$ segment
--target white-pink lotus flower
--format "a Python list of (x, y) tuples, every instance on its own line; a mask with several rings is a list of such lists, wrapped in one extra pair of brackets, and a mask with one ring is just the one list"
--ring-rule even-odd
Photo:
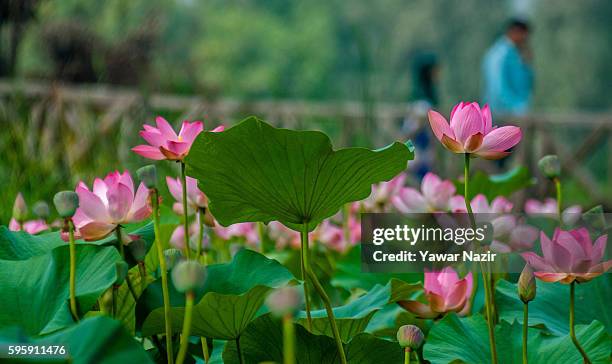
[(75, 190), (79, 197), (79, 206), (73, 218), (74, 223), (83, 239), (90, 241), (102, 239), (110, 234), (120, 225), (143, 220), (149, 216), (152, 210), (148, 201), (148, 189), (141, 183), (135, 193), (134, 184), (129, 172), (120, 173), (116, 171), (108, 174), (104, 179), (95, 178), (92, 191), (82, 180)]
[(217, 224), (214, 230), (217, 235), (224, 240), (229, 240), (232, 238), (244, 238), (247, 243), (253, 246), (257, 246), (259, 242), (259, 235), (256, 223), (250, 222), (245, 222), (243, 223), (239, 223), (233, 224), (227, 227), (222, 226)]
[[(484, 214), (494, 214), (509, 213), (512, 209), (513, 205), (509, 200), (502, 196), (495, 197), (490, 205), (487, 199), (483, 194), (477, 194), (470, 202), (473, 213)], [(467, 212), (464, 197), (462, 196), (455, 196), (450, 199), (451, 212)]]
[[(49, 230), (49, 227), (45, 221), (41, 219), (36, 220), (25, 221), (23, 224), (23, 231), (33, 235), (44, 231)], [(20, 224), (13, 217), (9, 223), (9, 230), (14, 231), (22, 231)]]
[[(207, 207), (207, 199), (205, 195), (198, 187), (198, 181), (194, 178), (187, 176), (186, 179), (187, 191), (188, 213), (192, 214), (199, 209)], [(174, 178), (167, 176), (166, 180), (169, 191), (176, 202), (173, 205), (174, 212), (180, 215), (183, 215), (182, 192), (182, 183), (180, 178)]]
[(391, 201), (394, 207), (399, 211), (403, 213), (421, 213), (443, 211), (449, 211), (451, 198), (455, 195), (456, 188), (452, 182), (448, 180), (444, 180), (429, 171), (423, 178), (421, 184), (421, 192), (411, 187), (402, 187), (391, 197)]
[(493, 127), (491, 112), (487, 104), (481, 109), (478, 103), (474, 102), (470, 103), (462, 102), (452, 108), (450, 116), (450, 123), (438, 112), (430, 110), (428, 114), (430, 125), (435, 136), (446, 148), (455, 153), (469, 153), (487, 159), (499, 159), (509, 155), (508, 150), (520, 142), (522, 135), (520, 128), (515, 126)]
[(403, 186), (406, 179), (406, 174), (402, 173), (395, 177), (389, 181), (380, 183), (372, 186), (372, 191), (369, 197), (363, 201), (363, 205), (368, 212), (382, 212), (386, 211), (391, 198), (397, 194)]
[[(550, 216), (558, 218), (557, 200), (553, 198), (546, 198), (543, 202), (533, 199), (526, 200), (524, 208), (526, 213), (531, 216)], [(561, 212), (562, 216), (561, 217), (564, 224), (570, 226), (574, 225), (581, 217), (582, 209), (579, 205), (572, 205)]]

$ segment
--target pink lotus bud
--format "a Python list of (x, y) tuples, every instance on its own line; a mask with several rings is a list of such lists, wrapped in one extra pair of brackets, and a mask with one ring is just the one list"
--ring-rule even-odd
[(560, 177), (561, 170), (560, 161), (556, 155), (546, 155), (539, 160), (538, 165), (539, 169), (547, 178), (552, 179)]
[(518, 282), (518, 293), (520, 298), (524, 303), (528, 303), (534, 299), (536, 295), (536, 285), (534, 272), (528, 264), (526, 264), (520, 275)]
[(202, 288), (204, 285), (206, 277), (206, 269), (199, 262), (193, 261), (180, 261), (174, 268), (171, 274), (173, 283), (177, 291), (184, 293)]
[(136, 172), (139, 179), (147, 188), (151, 189), (157, 187), (157, 179), (158, 181), (156, 166), (154, 165), (148, 165), (138, 169)]
[(18, 193), (15, 200), (12, 213), (13, 214), (13, 218), (19, 222), (24, 222), (27, 218), (28, 210), (27, 205), (21, 193)]
[(404, 325), (399, 328), (397, 335), (397, 339), (400, 346), (404, 348), (417, 349), (421, 346), (424, 340), (424, 335), (421, 329), (414, 325)]
[(73, 217), (79, 205), (79, 198), (76, 192), (70, 191), (62, 191), (55, 194), (53, 200), (54, 204), (59, 214), (62, 218)]
[(298, 310), (301, 305), (302, 300), (301, 291), (300, 291), (294, 287), (285, 287), (274, 290), (266, 300), (266, 304), (272, 313), (276, 316), (281, 317), (293, 313)]

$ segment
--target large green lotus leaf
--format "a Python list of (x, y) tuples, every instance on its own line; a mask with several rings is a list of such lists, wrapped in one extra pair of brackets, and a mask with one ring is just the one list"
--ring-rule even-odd
[[(365, 330), (373, 315), (387, 305), (402, 300), (408, 299), (413, 292), (421, 288), (421, 284), (411, 284), (395, 279), (393, 279), (384, 286), (380, 285), (375, 285), (368, 293), (345, 305), (333, 308), (333, 310), (340, 333), (341, 339), (345, 342), (350, 341), (352, 337)], [(320, 310), (311, 311), (312, 323), (312, 333), (319, 335), (327, 335), (332, 337), (333, 335), (326, 311), (322, 309)], [(300, 311), (296, 316), (298, 322), (306, 328), (308, 325), (305, 311)]]
[[(8, 230), (5, 226), (0, 226), (0, 259), (5, 260), (24, 260), (29, 258), (46, 254), (57, 247), (68, 245), (62, 240), (58, 231), (39, 234), (40, 235), (31, 235), (25, 232), (20, 231), (16, 232)], [(146, 249), (149, 250), (153, 243), (154, 239), (154, 232), (152, 222), (145, 225), (137, 227), (128, 225), (125, 230), (128, 234), (139, 235), (146, 243)], [(81, 240), (77, 240), (77, 245), (114, 245), (117, 237), (113, 234), (106, 238), (93, 242), (86, 242)], [(126, 250), (128, 260), (130, 258), (128, 249)]]
[[(462, 363), (490, 363), (490, 354), (487, 325), (484, 319), (481, 315), (464, 318), (460, 318), (454, 315), (449, 315), (433, 326), (429, 333), (424, 349), (424, 357), (433, 364)], [(569, 336), (557, 337), (548, 335), (542, 331), (531, 327), (528, 331), (528, 363), (533, 364), (573, 364), (582, 362), (581, 356), (571, 341)], [(576, 330), (578, 339), (593, 363), (609, 363), (610, 349), (610, 340), (601, 322), (594, 321), (589, 325), (577, 325)], [(512, 324), (503, 321), (496, 328), (498, 362), (506, 364), (522, 364), (522, 326), (516, 322)]]
[[(65, 244), (44, 255), (18, 261), (0, 260), (0, 326), (20, 326), (29, 334), (44, 334), (57, 330), (73, 323), (69, 309), (69, 246)], [(116, 272), (115, 263), (121, 259), (115, 248), (91, 245), (76, 245), (76, 291), (78, 304), (81, 315), (87, 312), (103, 292), (116, 281)]]
[[(207, 278), (203, 291), (198, 294), (200, 298), (194, 308), (192, 330), (193, 336), (204, 336), (210, 338), (230, 340), (238, 337), (247, 326), (256, 316), (268, 292), (273, 288), (283, 286), (294, 280), (293, 275), (279, 263), (251, 250), (244, 249), (237, 253), (231, 263), (211, 265), (207, 267)], [(141, 331), (144, 336), (164, 332), (164, 314), (160, 299), (156, 297), (155, 301), (160, 306), (149, 313), (142, 324)], [(172, 307), (172, 314), (173, 332), (180, 332), (182, 328), (184, 307)], [(177, 303), (184, 306), (184, 301), (179, 302), (176, 293), (172, 293), (173, 305)], [(154, 292), (145, 292), (144, 297), (150, 297)], [(142, 305), (136, 309), (141, 311), (147, 308)]]
[[(555, 335), (566, 335), (569, 331), (569, 286), (557, 283), (548, 283), (537, 280), (537, 296), (529, 305), (529, 326), (543, 325)], [(608, 333), (612, 336), (612, 312), (609, 307), (612, 300), (612, 278), (607, 273), (589, 282), (576, 285), (575, 307), (576, 323), (587, 324), (595, 320), (602, 322)], [(503, 280), (497, 283), (496, 300), (500, 319), (510, 322), (516, 320), (521, 323), (523, 319), (523, 305), (518, 297), (516, 284)]]
[(241, 222), (256, 221), (267, 222), (277, 220), (291, 228), (299, 231), (305, 222), (311, 230), (324, 219), (335, 214), (346, 203), (366, 198), (370, 193), (372, 184), (389, 180), (406, 168), (408, 160), (414, 158), (412, 145), (397, 142), (385, 148), (374, 151), (363, 148), (348, 148), (334, 151), (329, 138), (324, 133), (316, 131), (298, 131), (275, 128), (261, 120), (252, 117), (221, 133), (206, 132), (199, 135), (194, 143), (186, 160), (189, 175), (198, 179), (202, 190), (208, 195), (211, 212), (223, 226)]
[[(0, 332), (0, 344), (59, 345), (65, 345), (70, 363), (79, 364), (87, 364), (91, 363), (104, 364), (127, 363), (152, 363), (152, 361), (139, 343), (134, 340), (125, 330), (120, 323), (106, 316), (98, 316), (85, 319), (73, 326), (44, 337), (32, 338), (26, 336), (20, 328), (6, 328)], [(48, 362), (57, 363), (59, 360), (45, 360), (43, 356), (35, 359), (14, 361), (16, 363), (37, 363)], [(2, 363), (11, 363), (11, 360), (3, 359)]]
[[(283, 338), (280, 320), (273, 318), (269, 313), (258, 318), (251, 323), (240, 338), (240, 344), (245, 360), (245, 364), (267, 362), (283, 363)], [(403, 359), (403, 352), (397, 343), (392, 342), (377, 338), (369, 334), (361, 333), (353, 338), (345, 347), (348, 363), (372, 364), (379, 363), (401, 363)], [(314, 335), (300, 325), (295, 324), (296, 342), (296, 364), (332, 364), (339, 363), (340, 359), (333, 338), (323, 335)], [(224, 363), (239, 363), (235, 340), (227, 342), (223, 355)]]
[[(508, 196), (517, 191), (534, 184), (534, 180), (525, 166), (518, 166), (502, 174), (493, 175), (489, 175), (478, 170), (470, 179), (470, 199), (479, 194), (484, 194), (490, 201), (498, 196)], [(455, 184), (457, 188), (457, 192), (463, 196), (464, 184), (458, 180)]]

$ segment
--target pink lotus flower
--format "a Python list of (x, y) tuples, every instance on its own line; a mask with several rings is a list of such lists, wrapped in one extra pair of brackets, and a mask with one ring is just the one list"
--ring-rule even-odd
[[(49, 230), (49, 227), (44, 220), (40, 219), (34, 220), (27, 221), (23, 223), (23, 230), (29, 234), (34, 235), (39, 233), (43, 231)], [(14, 231), (21, 231), (21, 227), (19, 223), (13, 217), (9, 223), (9, 230)]]
[(499, 159), (509, 155), (508, 150), (520, 142), (522, 135), (520, 128), (515, 126), (493, 127), (491, 112), (487, 104), (481, 109), (478, 103), (474, 102), (470, 103), (461, 102), (452, 109), (450, 117), (450, 125), (441, 114), (433, 110), (428, 111), (428, 116), (432, 130), (436, 137), (446, 148), (455, 153), (467, 153), (476, 155), (486, 159)]
[[(557, 205), (556, 199), (552, 198), (548, 198), (541, 202), (532, 198), (527, 200), (524, 207), (526, 213), (531, 216), (549, 216), (558, 218)], [(562, 220), (565, 225), (572, 226), (581, 218), (582, 208), (578, 205), (573, 205), (562, 211)]]
[(493, 228), (493, 240), (490, 247), (492, 251), (500, 253), (508, 253), (514, 251), (522, 251), (531, 249), (538, 236), (538, 229), (532, 226), (522, 223), (516, 216), (507, 214), (496, 218), (491, 221)]
[(463, 279), (459, 279), (458, 274), (450, 267), (446, 267), (440, 272), (433, 272), (425, 271), (424, 293), (428, 303), (426, 304), (416, 301), (411, 300), (398, 302), (399, 305), (421, 318), (435, 318), (449, 312), (455, 312), (461, 316), (469, 314), (471, 304), (470, 300), (473, 290), (473, 279), (471, 271)]
[[(197, 186), (198, 181), (194, 178), (188, 176), (186, 177), (187, 191), (188, 213), (192, 214), (199, 209), (207, 207), (207, 199), (205, 195)], [(180, 215), (183, 215), (182, 192), (182, 183), (180, 178), (166, 177), (168, 188), (172, 196), (176, 201), (173, 205), (174, 212)]]
[[(284, 248), (288, 246), (294, 249), (299, 249), (301, 244), (301, 238), (299, 233), (293, 230), (288, 228), (280, 222), (276, 221), (271, 221), (267, 227), (267, 232), (269, 236), (272, 240), (276, 242), (276, 248), (280, 249)], [(309, 233), (309, 237), (314, 238), (314, 231)]]
[(247, 243), (253, 246), (257, 246), (259, 243), (259, 234), (257, 228), (257, 224), (252, 222), (246, 222), (242, 223), (238, 223), (225, 227), (217, 225), (214, 230), (218, 237), (224, 240), (229, 240), (232, 238), (244, 238)]
[[(474, 213), (483, 214), (495, 214), (508, 213), (512, 210), (513, 204), (503, 196), (498, 196), (489, 204), (488, 199), (482, 194), (478, 194), (470, 201), (470, 205)], [(463, 196), (455, 196), (450, 199), (451, 212), (467, 212), (466, 210), (465, 201)]]
[[(178, 225), (175, 229), (172, 234), (169, 241), (171, 245), (175, 248), (183, 250), (185, 246), (185, 239), (184, 232), (185, 230), (183, 225)], [(198, 237), (199, 231), (199, 222), (197, 217), (195, 222), (190, 225), (189, 230), (189, 245), (192, 250), (197, 250)], [(202, 237), (202, 243), (203, 247), (210, 246), (210, 239), (208, 235), (204, 229), (204, 233)]]
[(403, 213), (419, 213), (443, 211), (448, 211), (450, 208), (450, 199), (454, 196), (456, 189), (453, 183), (448, 180), (442, 180), (436, 175), (432, 173), (427, 173), (422, 180), (421, 185), (421, 192), (411, 187), (402, 187), (395, 195), (391, 197), (391, 202), (396, 209)]
[(540, 241), (543, 258), (532, 252), (523, 253), (522, 256), (535, 272), (535, 276), (545, 282), (558, 282), (569, 284), (575, 281), (586, 282), (608, 271), (612, 266), (612, 260), (601, 262), (604, 255), (607, 242), (607, 235), (600, 236), (593, 244), (587, 228), (582, 228), (566, 231), (557, 228), (554, 233), (552, 241), (542, 231), (540, 235)]
[(328, 220), (324, 220), (318, 227), (314, 235), (317, 240), (330, 249), (342, 253), (359, 242), (361, 238), (361, 227), (359, 222), (351, 215), (348, 220), (349, 236), (349, 240), (346, 239), (343, 228), (332, 223)]
[(372, 187), (372, 191), (369, 197), (363, 201), (363, 205), (368, 212), (383, 212), (387, 210), (386, 208), (392, 197), (398, 193), (403, 186), (406, 179), (407, 175), (403, 173), (386, 182), (382, 182)]
[[(149, 145), (141, 145), (131, 148), (134, 152), (146, 158), (157, 160), (172, 160), (181, 161), (186, 157), (195, 139), (203, 129), (203, 123), (199, 121), (192, 122), (184, 121), (178, 136), (168, 122), (163, 117), (157, 117), (156, 122), (157, 128), (149, 125), (143, 125), (144, 130), (139, 133)], [(223, 126), (219, 126), (212, 131), (214, 132), (223, 131)]]
[(133, 181), (128, 171), (121, 174), (117, 171), (107, 175), (104, 179), (95, 178), (92, 192), (82, 180), (75, 190), (79, 197), (79, 207), (74, 215), (73, 220), (80, 234), (85, 240), (90, 241), (102, 239), (112, 233), (118, 225), (140, 221), (148, 217), (152, 210), (148, 202), (148, 190), (141, 182), (135, 194)]

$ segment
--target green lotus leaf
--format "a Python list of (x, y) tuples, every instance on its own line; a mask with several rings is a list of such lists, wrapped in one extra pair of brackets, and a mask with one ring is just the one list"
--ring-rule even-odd
[[(245, 360), (245, 364), (267, 362), (283, 363), (283, 339), (280, 321), (267, 314), (258, 318), (251, 323), (240, 338), (240, 346)], [(403, 359), (403, 351), (397, 343), (377, 338), (371, 334), (361, 333), (352, 338), (349, 343), (345, 345), (345, 352), (349, 363), (401, 363)], [(323, 335), (314, 335), (299, 324), (295, 324), (296, 342), (296, 364), (330, 364), (341, 363), (333, 338)], [(239, 363), (235, 340), (227, 342), (223, 355), (224, 363)]]
[[(50, 333), (73, 323), (68, 304), (69, 296), (69, 246), (65, 244), (44, 255), (36, 256), (26, 260), (0, 260), (0, 308), (0, 326), (19, 326), (30, 335)], [(91, 245), (76, 245), (76, 297), (81, 316), (91, 308), (102, 293), (116, 281), (116, 262), (121, 259), (115, 248)]]
[[(192, 327), (192, 334), (212, 338), (229, 340), (237, 338), (247, 326), (256, 316), (264, 301), (266, 296), (271, 289), (285, 285), (294, 280), (293, 275), (279, 263), (251, 250), (244, 249), (237, 253), (233, 260), (226, 264), (216, 264), (208, 266), (206, 283), (202, 291), (197, 293), (194, 308)], [(139, 317), (146, 317), (142, 322), (141, 329), (143, 335), (148, 336), (165, 331), (163, 310), (160, 290), (154, 284), (145, 291), (139, 302), (137, 312)], [(179, 333), (182, 327), (184, 311), (184, 307), (173, 307), (171, 311), (172, 317), (173, 331)], [(177, 305), (184, 306), (184, 299), (170, 286), (172, 302), (173, 306)], [(158, 307), (147, 313), (147, 309), (151, 308), (151, 303), (155, 303)]]
[[(484, 194), (490, 201), (498, 196), (508, 196), (517, 191), (530, 186), (534, 184), (534, 180), (526, 167), (522, 166), (518, 166), (504, 173), (495, 175), (489, 175), (478, 170), (470, 179), (470, 198), (474, 197), (478, 194)], [(456, 181), (457, 193), (463, 195), (464, 187), (462, 181)]]
[[(127, 363), (154, 363), (139, 343), (134, 340), (125, 330), (120, 323), (106, 316), (97, 316), (84, 319), (75, 325), (47, 336), (32, 338), (28, 337), (20, 328), (6, 328), (0, 331), (0, 345), (14, 345), (18, 344), (41, 345), (65, 345), (66, 349), (68, 362), (76, 364), (86, 364), (93, 363), (104, 364)], [(47, 362), (58, 363), (57, 359), (45, 360), (44, 355), (34, 358), (30, 356), (30, 360), (21, 357), (16, 363), (36, 363)], [(2, 359), (3, 364), (11, 362), (7, 359)]]
[(276, 220), (299, 232), (304, 224), (311, 230), (324, 219), (335, 214), (345, 203), (365, 199), (370, 193), (372, 184), (391, 179), (406, 168), (408, 160), (414, 158), (411, 144), (396, 143), (375, 151), (364, 148), (347, 148), (333, 151), (330, 139), (323, 133), (316, 131), (298, 131), (275, 128), (261, 120), (252, 117), (221, 133), (204, 132), (200, 134), (194, 143), (186, 160), (189, 175), (198, 179), (201, 188), (209, 198), (209, 207), (219, 223), (225, 226), (241, 222), (260, 221), (265, 223)]

